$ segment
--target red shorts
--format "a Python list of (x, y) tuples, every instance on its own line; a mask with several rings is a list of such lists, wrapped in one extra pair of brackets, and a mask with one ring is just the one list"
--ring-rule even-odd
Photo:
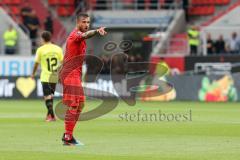
[(71, 77), (66, 77), (63, 81), (63, 104), (64, 104), (70, 107), (76, 107), (80, 105), (80, 103), (84, 102), (85, 100), (84, 92), (83, 90), (82, 83), (80, 79), (80, 76), (76, 76)]

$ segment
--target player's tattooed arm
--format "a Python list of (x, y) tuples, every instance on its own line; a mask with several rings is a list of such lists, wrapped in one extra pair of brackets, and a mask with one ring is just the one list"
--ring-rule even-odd
[(97, 33), (102, 36), (106, 35), (108, 33), (105, 31), (105, 27), (100, 27), (99, 29), (87, 31), (88, 32), (83, 33), (82, 37), (85, 39), (91, 38), (92, 37), (96, 35)]
[(94, 36), (98, 33), (97, 30), (90, 30), (82, 34), (82, 38), (86, 39), (90, 38)]
[(34, 78), (36, 72), (38, 67), (39, 63), (35, 63), (34, 66), (33, 71), (31, 75), (31, 78)]

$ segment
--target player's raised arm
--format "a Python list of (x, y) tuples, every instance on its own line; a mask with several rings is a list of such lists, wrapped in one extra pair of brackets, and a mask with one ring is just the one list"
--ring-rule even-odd
[(99, 29), (93, 30), (88, 31), (82, 34), (82, 38), (87, 39), (92, 37), (98, 34), (102, 36), (106, 35), (108, 33), (105, 31), (105, 27), (100, 27)]

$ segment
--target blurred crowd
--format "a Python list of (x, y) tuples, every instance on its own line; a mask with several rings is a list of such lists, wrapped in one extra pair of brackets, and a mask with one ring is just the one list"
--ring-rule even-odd
[(19, 25), (28, 35), (32, 42), (32, 54), (35, 54), (36, 46), (37, 48), (37, 43), (39, 36), (39, 31), (41, 28), (50, 32), (53, 33), (53, 21), (52, 17), (51, 12), (48, 12), (48, 15), (45, 20), (43, 24), (40, 24), (40, 21), (35, 11), (28, 5), (27, 1), (26, 1), (21, 8), (20, 15), (20, 20)]
[[(219, 34), (217, 38), (213, 39), (211, 34), (209, 33), (207, 33), (206, 37), (200, 37), (200, 32), (198, 28), (199, 27), (193, 26), (189, 29), (188, 30), (188, 40), (190, 48), (190, 54), (193, 55), (199, 55), (200, 52), (201, 54), (200, 48), (203, 43), (203, 50), (206, 50), (206, 54), (208, 55), (219, 54), (240, 54), (240, 38), (237, 33), (238, 32), (233, 32), (229, 38), (224, 37), (223, 34)], [(206, 44), (204, 44), (205, 39), (200, 39), (202, 38), (206, 38)]]
[(240, 39), (237, 34), (236, 32), (233, 32), (230, 39), (225, 39), (221, 33), (218, 38), (219, 39), (212, 39), (211, 33), (207, 34), (207, 43), (206, 47), (207, 49), (207, 53), (208, 55), (217, 54), (240, 54)]
[[(30, 7), (26, 0), (22, 2), (22, 5), (20, 11), (20, 17), (16, 19), (16, 21), (21, 29), (28, 35), (31, 40), (32, 44), (32, 54), (35, 54), (36, 48), (38, 47), (39, 35), (39, 31), (43, 29), (48, 31), (52, 33), (54, 32), (53, 27), (53, 20), (51, 12), (48, 12), (48, 15), (42, 25), (34, 9)], [(8, 29), (4, 32), (3, 36), (5, 49), (5, 54), (9, 55), (14, 54), (15, 54), (17, 46), (18, 38), (17, 32), (13, 25), (9, 25)]]

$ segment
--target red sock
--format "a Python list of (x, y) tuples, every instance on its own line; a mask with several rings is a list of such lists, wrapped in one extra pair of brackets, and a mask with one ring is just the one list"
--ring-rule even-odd
[(65, 119), (65, 134), (67, 139), (71, 139), (72, 137), (73, 131), (76, 124), (78, 120), (81, 110), (77, 109), (79, 108), (74, 108), (73, 107), (69, 108), (66, 112)]

